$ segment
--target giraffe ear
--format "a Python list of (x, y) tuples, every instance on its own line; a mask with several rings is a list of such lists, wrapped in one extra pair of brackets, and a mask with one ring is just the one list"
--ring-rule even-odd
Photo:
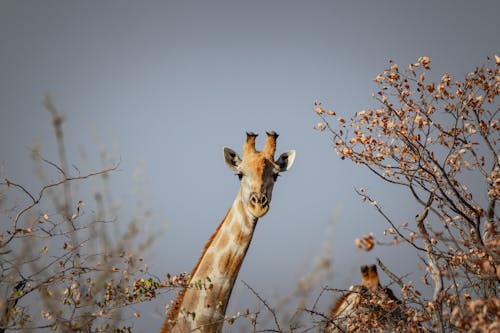
[(227, 147), (224, 147), (223, 150), (224, 158), (226, 163), (231, 169), (236, 170), (241, 162), (241, 159), (237, 153), (233, 150)]
[(292, 166), (294, 162), (296, 154), (296, 150), (291, 150), (289, 151), (284, 153), (279, 156), (275, 163), (279, 166), (280, 170), (279, 171), (281, 172), (288, 171)]

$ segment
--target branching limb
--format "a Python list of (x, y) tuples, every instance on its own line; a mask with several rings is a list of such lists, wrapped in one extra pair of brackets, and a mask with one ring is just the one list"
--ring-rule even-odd
[(434, 283), (434, 287), (432, 301), (439, 309), (432, 309), (432, 314), (438, 324), (438, 332), (444, 332), (444, 326), (442, 318), (440, 296), (443, 290), (443, 279), (441, 271), (439, 268), (435, 254), (433, 252), (431, 239), (424, 225), (424, 222), (428, 214), (430, 205), (431, 206), (434, 199), (434, 193), (431, 193), (424, 209), (421, 214), (416, 217), (416, 224), (421, 236), (428, 259), (431, 276)]

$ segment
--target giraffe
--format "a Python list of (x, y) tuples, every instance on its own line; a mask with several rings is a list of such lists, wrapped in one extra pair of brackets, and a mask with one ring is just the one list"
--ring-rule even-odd
[(224, 146), (223, 153), (226, 164), (237, 173), (240, 183), (240, 189), (231, 207), (218, 227), (205, 246), (204, 250), (189, 277), (189, 286), (180, 291), (177, 296), (160, 333), (200, 332), (204, 333), (221, 332), (227, 305), (237, 276), (253, 236), (259, 218), (263, 217), (269, 210), (274, 185), (280, 173), (289, 170), (293, 165), (296, 153), (291, 150), (280, 155), (278, 159), (274, 159), (278, 134), (272, 131), (267, 133), (267, 138), (264, 148), (260, 151), (256, 151), (255, 144), (257, 135), (249, 131), (243, 147), (243, 158), (230, 148)]
[(402, 305), (389, 287), (381, 287), (376, 265), (362, 265), (360, 269), (361, 273), (361, 285), (356, 285), (351, 287), (348, 293), (343, 296), (336, 302), (331, 311), (329, 316), (329, 320), (325, 326), (324, 333), (362, 331), (369, 331), (370, 328), (383, 328), (394, 329), (401, 325), (400, 321), (404, 318), (401, 309)]

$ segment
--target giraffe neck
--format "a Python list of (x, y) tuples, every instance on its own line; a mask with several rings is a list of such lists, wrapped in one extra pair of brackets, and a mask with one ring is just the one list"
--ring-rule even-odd
[(208, 241), (202, 254), (191, 274), (190, 285), (179, 293), (167, 320), (163, 327), (161, 333), (191, 332), (221, 332), (226, 308), (238, 273), (251, 241), (258, 219), (249, 215), (244, 208), (240, 192), (215, 232)]

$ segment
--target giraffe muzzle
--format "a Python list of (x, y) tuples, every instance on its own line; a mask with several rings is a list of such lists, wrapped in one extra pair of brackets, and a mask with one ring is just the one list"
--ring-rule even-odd
[(256, 217), (260, 217), (267, 213), (267, 212), (269, 208), (269, 200), (266, 194), (257, 192), (253, 192), (250, 196), (250, 208), (252, 212)]
[(264, 207), (268, 205), (268, 199), (266, 195), (262, 193), (253, 192), (251, 195), (250, 200), (253, 205), (260, 205)]

